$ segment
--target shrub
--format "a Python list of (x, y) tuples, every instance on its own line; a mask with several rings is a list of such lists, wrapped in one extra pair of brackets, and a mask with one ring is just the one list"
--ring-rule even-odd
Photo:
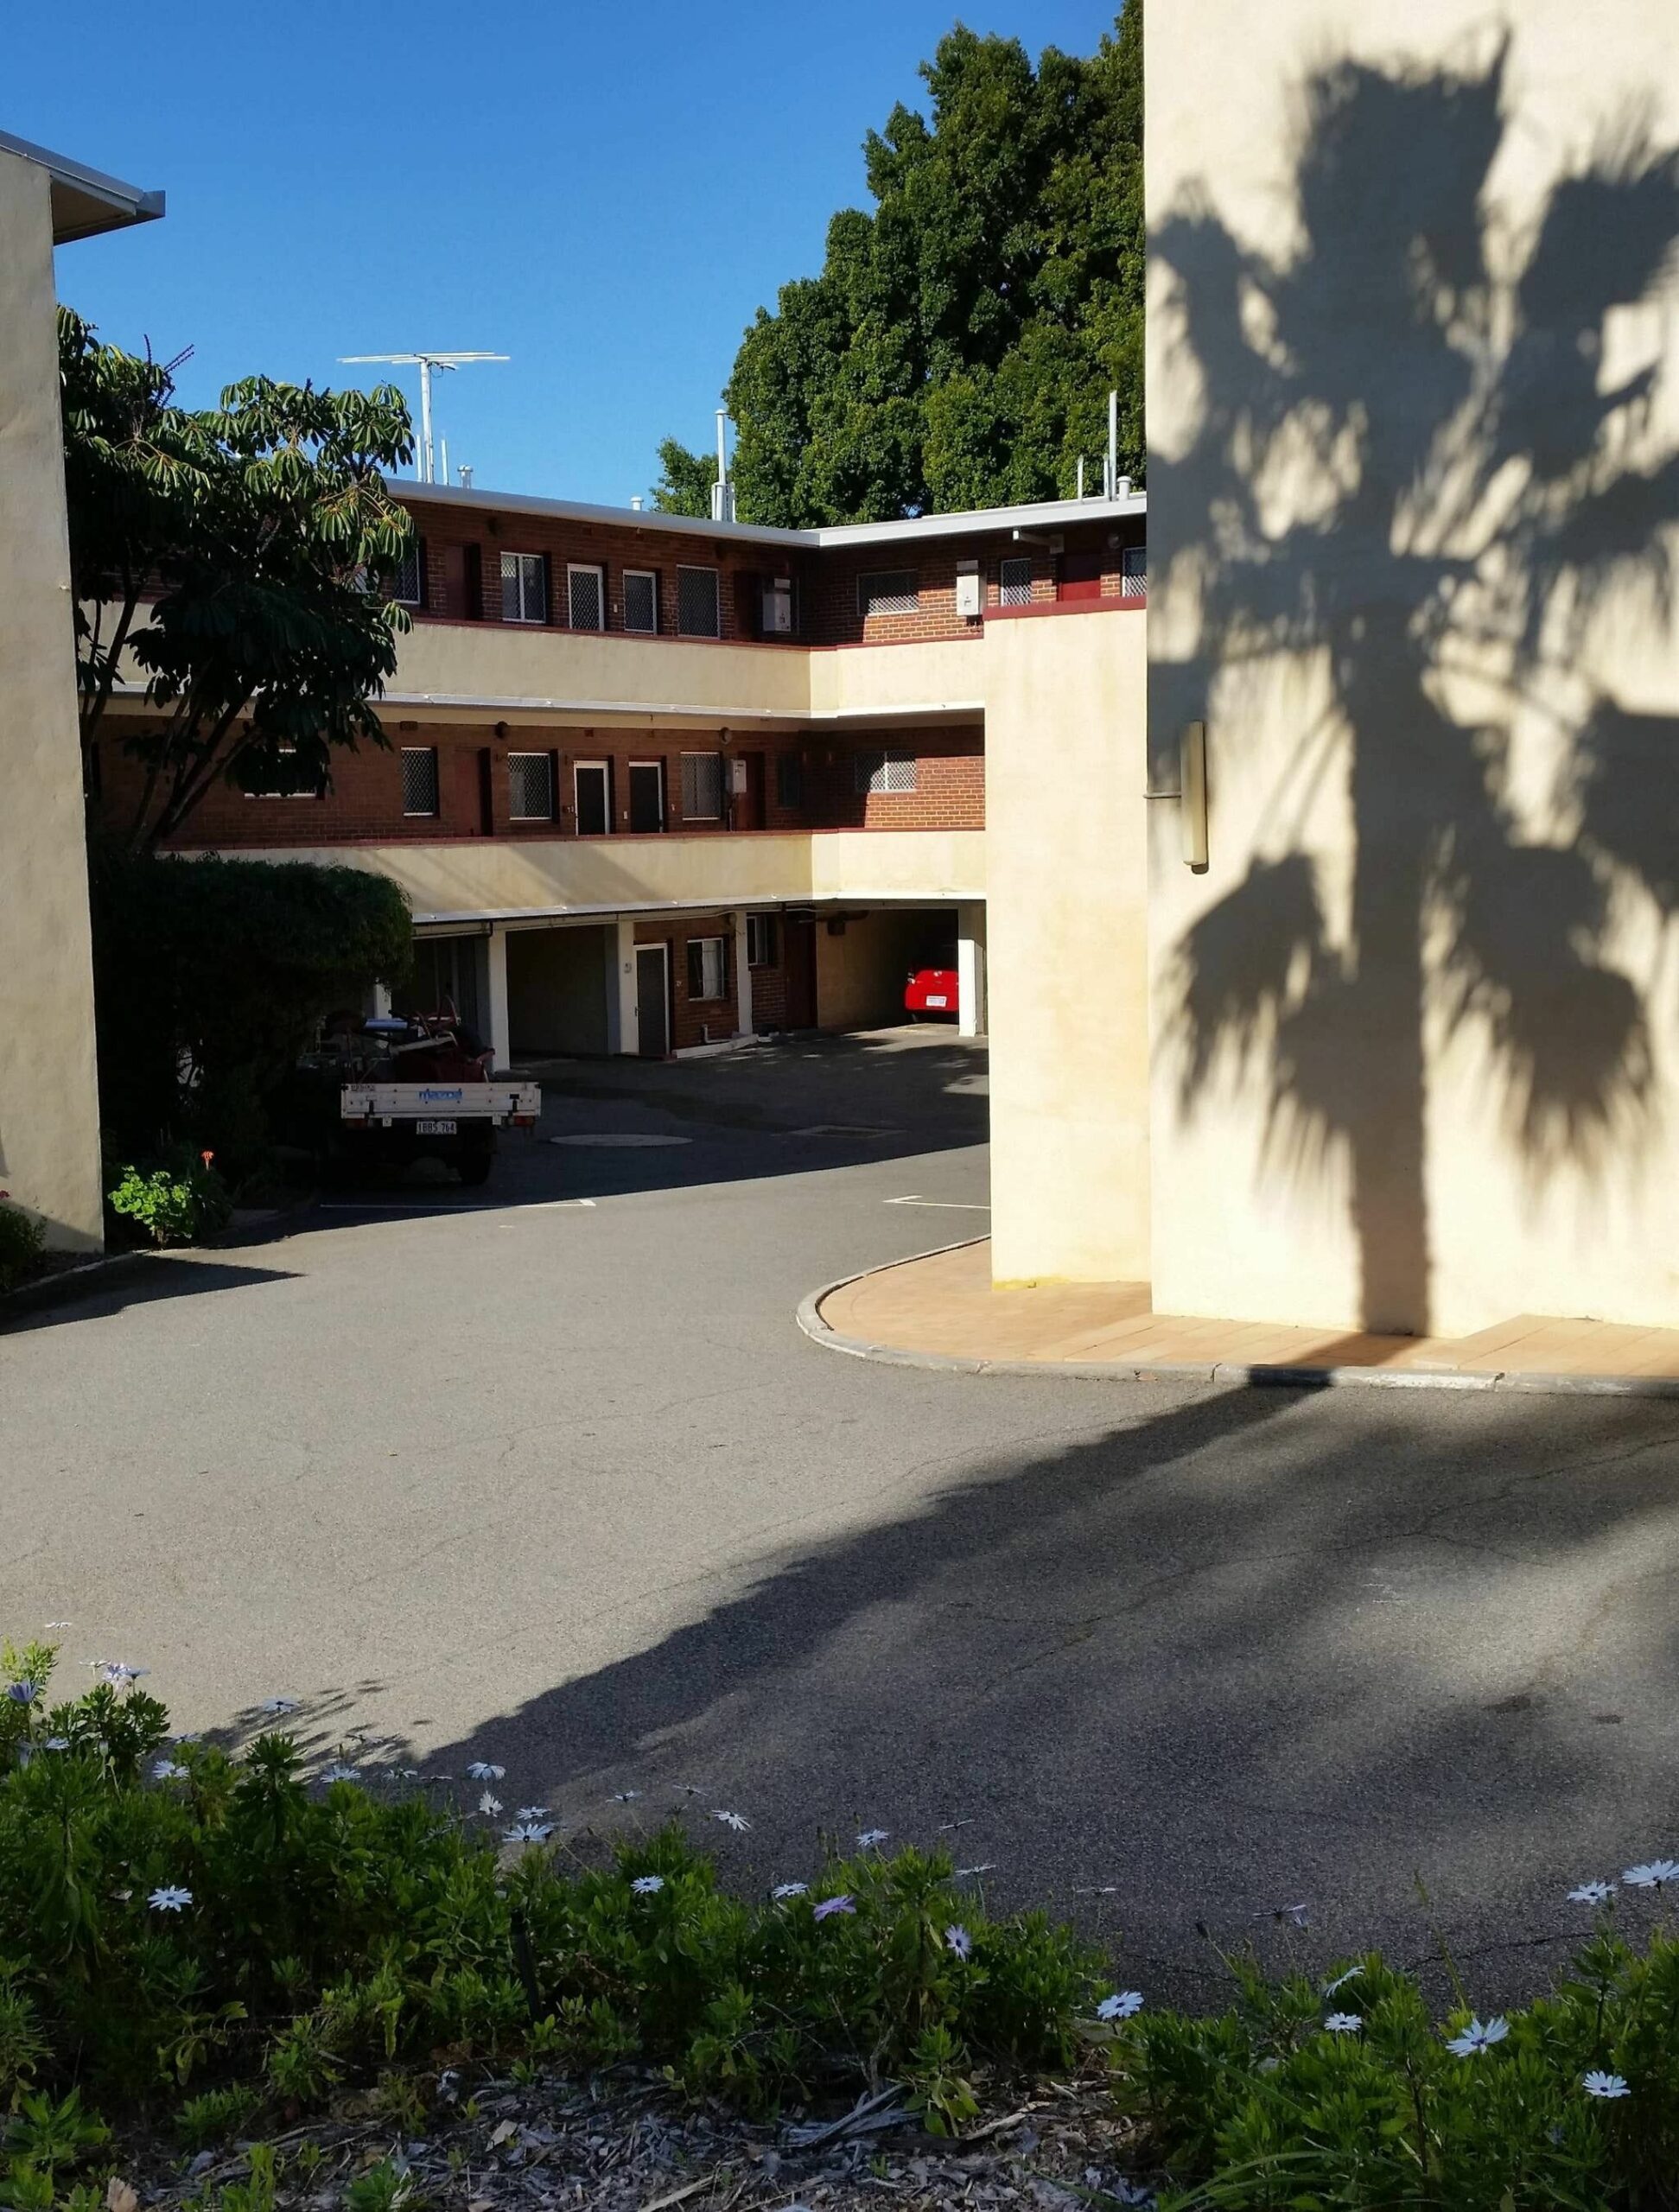
[(28, 1278), (38, 1266), (44, 1244), (44, 1228), (41, 1222), (7, 1199), (7, 1194), (0, 1192), (0, 1294), (10, 1290)]
[(112, 1212), (133, 1223), (156, 1245), (193, 1242), (222, 1227), (229, 1216), (229, 1202), (225, 1185), (208, 1158), (177, 1147), (162, 1164), (147, 1168), (128, 1165), (107, 1195)]
[(92, 856), (91, 887), (102, 1120), (108, 1139), (128, 1153), (156, 1153), (175, 1141), (211, 1147), (239, 1176), (259, 1160), (270, 1136), (270, 1104), (325, 1013), (359, 1002), (375, 981), (400, 982), (411, 961), (411, 924), (404, 895), (389, 879), (354, 868), (238, 860), (136, 857), (99, 849)]

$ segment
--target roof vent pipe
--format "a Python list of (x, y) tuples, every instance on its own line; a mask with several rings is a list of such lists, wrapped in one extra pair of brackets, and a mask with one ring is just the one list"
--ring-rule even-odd
[(639, 512), (643, 510), (643, 501), (642, 495), (632, 495), (630, 505), (632, 511)]
[(1104, 470), (1104, 495), (1110, 499), (1117, 497), (1118, 472), (1117, 467), (1118, 416), (1116, 389), (1110, 389), (1108, 397), (1108, 443)]
[(735, 518), (734, 487), (728, 478), (726, 442), (727, 410), (720, 408), (716, 412), (717, 475), (712, 489), (712, 520), (721, 523), (733, 523)]

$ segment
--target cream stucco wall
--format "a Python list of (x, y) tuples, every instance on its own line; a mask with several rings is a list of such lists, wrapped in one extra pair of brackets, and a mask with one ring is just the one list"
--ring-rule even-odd
[(1167, 777), (1186, 722), (1207, 722), (1211, 868), (1186, 869), (1173, 805), (1152, 817), (1154, 1282), (1161, 1311), (1461, 1333), (1527, 1312), (1679, 1325), (1679, 1005), (1672, 921), (1679, 899), (1679, 619), (1662, 598), (1679, 557), (1679, 296), (1674, 287), (1679, 11), (1639, 0), (1530, 0), (1500, 12), (1473, 0), (1416, 0), (1399, 12), (1364, 0), (1185, 0), (1148, 16), (1150, 747)]
[(1144, 744), (1145, 618), (1129, 610), (1052, 615), (989, 623), (983, 649), (987, 715), (986, 791), (994, 1278), (997, 1281), (1146, 1279), (1149, 1266)]
[(0, 1188), (45, 1222), (50, 1243), (63, 1249), (97, 1249), (103, 1238), (91, 962), (55, 334), (49, 175), (44, 168), (0, 150)]
[(457, 841), (264, 850), (263, 859), (353, 866), (388, 874), (404, 888), (417, 917), (563, 913), (664, 906), (727, 909), (735, 905), (823, 899), (896, 900), (970, 897), (983, 892), (983, 832), (931, 830), (556, 839)]

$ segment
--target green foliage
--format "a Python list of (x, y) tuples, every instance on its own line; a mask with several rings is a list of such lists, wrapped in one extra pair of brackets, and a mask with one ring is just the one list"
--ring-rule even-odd
[(193, 1151), (207, 1146), (236, 1173), (249, 1166), (267, 1142), (270, 1105), (323, 1014), (359, 1001), (374, 981), (400, 982), (411, 959), (411, 922), (402, 891), (384, 876), (347, 868), (213, 859), (188, 861), (96, 851), (91, 881), (103, 1124), (108, 1142), (127, 1150), (156, 1151), (179, 1138)]
[(652, 494), (653, 507), (661, 512), (708, 519), (711, 513), (711, 493), (718, 477), (715, 455), (700, 454), (688, 448), (674, 437), (666, 437), (658, 447), (661, 476)]
[(128, 1164), (106, 1197), (112, 1212), (132, 1222), (157, 1246), (195, 1241), (223, 1226), (228, 1216), (229, 1204), (226, 1187), (209, 1159), (177, 1147), (165, 1161), (149, 1169)]
[(142, 797), (128, 836), (134, 849), (152, 849), (177, 832), (218, 779), (245, 790), (312, 790), (329, 777), (334, 748), (387, 742), (372, 702), (391, 672), (407, 616), (378, 587), (411, 543), (412, 522), (383, 481), (412, 453), (408, 411), (395, 387), (338, 393), (251, 377), (223, 391), (217, 409), (194, 412), (175, 406), (170, 368), (99, 342), (92, 327), (66, 309), (60, 314), (60, 351), (73, 579), (85, 752), (94, 747), (125, 649), (159, 712), (124, 741), (145, 767)]
[[(739, 434), (733, 469), (743, 520), (805, 527), (1072, 495), (1080, 455), (1095, 469), (1105, 448), (1107, 391), (1120, 391), (1120, 467), (1140, 479), (1143, 460), (1142, 0), (1129, 0), (1110, 35), (1087, 60), (1046, 48), (1034, 69), (1018, 41), (953, 29), (924, 68), (932, 118), (900, 105), (864, 149), (874, 213), (847, 208), (832, 218), (821, 274), (787, 283), (746, 334), (725, 393)], [(713, 467), (666, 442), (658, 502), (687, 513), (709, 510), (677, 502), (709, 494)]]
[[(1538, 2206), (1650, 2212), (1672, 2206), (1679, 2158), (1679, 1943), (1659, 1929), (1639, 1955), (1606, 1923), (1584, 1948), (1573, 1975), (1552, 1994), (1510, 2016), (1504, 2038), (1467, 2057), (1447, 2047), (1469, 2020), (1462, 2010), (1437, 2029), (1413, 1980), (1371, 1955), (1330, 2000), (1304, 1979), (1269, 1985), (1254, 1970), (1237, 1967), (1238, 2003), (1214, 2019), (1142, 2013), (1117, 2038), (1113, 2059), (1122, 2105), (1146, 2120), (1179, 2188), (1162, 2193), (1161, 2206), (1180, 2212), (1213, 2209), (1415, 2208), (1416, 2212), (1525, 2212)], [(1626, 2096), (1600, 2100), (1583, 2087), (1588, 2072), (1618, 2075), (1630, 2086)], [(1326, 2030), (1326, 2011), (1345, 2005), (1360, 2024), (1350, 2033)]]
[(7, 1200), (5, 1192), (0, 1192), (0, 1294), (14, 1288), (36, 1270), (44, 1246), (44, 1226), (38, 1219)]
[[(457, 2056), (598, 2067), (629, 2058), (663, 2068), (687, 2091), (766, 2112), (785, 2098), (898, 2075), (934, 2125), (956, 2127), (972, 2109), (975, 2068), (1062, 2066), (1077, 2052), (1077, 2018), (1090, 2010), (1097, 1960), (1071, 1936), (1035, 1917), (993, 1923), (958, 1896), (949, 1857), (915, 1852), (830, 1863), (809, 1895), (751, 1904), (719, 1891), (713, 1867), (675, 1827), (622, 1846), (608, 1864), (565, 1872), (537, 1846), (504, 1864), (491, 1840), (421, 1798), (344, 1783), (311, 1789), (289, 1738), (264, 1735), (238, 1760), (195, 1743), (176, 1745), (154, 1775), (169, 1717), (144, 1691), (103, 1681), (73, 1702), (49, 1707), (50, 1646), (0, 1654), (24, 1694), (0, 1696), (0, 2048), (33, 2133), (18, 2154), (33, 2176), (48, 2171), (73, 2133), (60, 2100), (79, 2083), (106, 2111), (175, 2105), (178, 2134), (190, 2145), (213, 2143), (260, 2115), (316, 2106), (340, 2087), (373, 2086), (379, 2107), (413, 2125), (401, 2071), (442, 2047)], [(855, 1909), (817, 1919), (815, 1898), (843, 1894)], [(960, 1916), (972, 1942), (964, 1957), (946, 1939)], [(389, 2212), (385, 2199), (370, 2177), (369, 2212)], [(179, 1911), (151, 1898), (185, 1891)]]

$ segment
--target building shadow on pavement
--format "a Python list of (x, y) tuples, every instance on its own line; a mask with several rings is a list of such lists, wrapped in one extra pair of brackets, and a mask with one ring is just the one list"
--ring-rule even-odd
[[(1644, 1403), (1249, 1390), (1187, 1396), (1158, 1388), (1126, 1390), (1128, 1416), (1094, 1442), (965, 1476), (922, 1505), (804, 1551), (793, 1547), (620, 1608), (613, 1632), (625, 1656), (573, 1677), (556, 1630), (553, 1688), (424, 1762), (458, 1776), (475, 1759), (506, 1768), (506, 1802), (547, 1802), (574, 1840), (678, 1815), (743, 1885), (811, 1874), (822, 1839), (879, 1825), (903, 1841), (949, 1842), (994, 1909), (1044, 1903), (1123, 1948), (1124, 1974), (1161, 1993), (1201, 1998), (1219, 1974), (1197, 1923), (1225, 1942), (1253, 1940), (1275, 1964), (1318, 1963), (1373, 1943), (1406, 1961), (1427, 1962), (1444, 1933), (1479, 2002), (1542, 1980), (1586, 1928), (1566, 1889), (1676, 1842), (1676, 1657), (1669, 1588), (1679, 1548), (1679, 1410)], [(878, 1382), (924, 1419), (925, 1381), (882, 1370)], [(712, 1821), (719, 1808), (747, 1815), (745, 1836)], [(1305, 1931), (1273, 1917), (1297, 1903), (1311, 1909)]]
[(10, 1312), (0, 1308), (0, 1334), (14, 1335), (83, 1320), (107, 1318), (134, 1306), (296, 1279), (294, 1270), (236, 1263), (164, 1252), (133, 1255), (133, 1266), (82, 1280), (72, 1276), (55, 1282), (51, 1277), (34, 1287), (52, 1302)]

